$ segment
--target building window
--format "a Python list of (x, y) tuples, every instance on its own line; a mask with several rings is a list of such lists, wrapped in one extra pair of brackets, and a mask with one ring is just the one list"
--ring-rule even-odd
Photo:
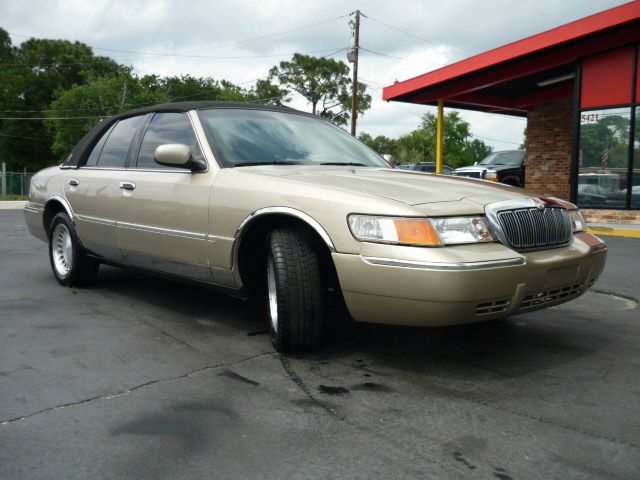
[(635, 113), (635, 121), (634, 144), (632, 162), (633, 162), (632, 169), (632, 182), (631, 203), (630, 205), (632, 209), (640, 209), (640, 106), (637, 106)]
[(580, 140), (577, 202), (580, 207), (591, 208), (626, 208), (627, 194), (627, 183), (629, 164), (629, 147), (631, 108), (606, 108), (590, 110), (582, 110), (580, 118)]

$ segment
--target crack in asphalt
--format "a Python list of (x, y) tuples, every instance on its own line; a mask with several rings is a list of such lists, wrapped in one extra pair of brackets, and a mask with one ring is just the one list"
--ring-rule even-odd
[(594, 293), (603, 294), (633, 302), (635, 304), (636, 308), (640, 302), (637, 298), (631, 296), (618, 293), (611, 291), (596, 289), (591, 289), (590, 291)]
[(39, 415), (64, 408), (82, 405), (101, 399), (110, 399), (117, 398), (152, 385), (173, 381), (184, 379), (202, 371), (226, 368), (242, 364), (255, 359), (275, 354), (277, 352), (273, 351), (250, 356), (250, 357), (230, 363), (223, 363), (201, 367), (190, 371), (182, 375), (163, 379), (155, 379), (129, 388), (106, 394), (99, 395), (81, 400), (67, 403), (50, 407), (25, 415), (6, 420), (0, 420), (0, 426), (11, 424)]

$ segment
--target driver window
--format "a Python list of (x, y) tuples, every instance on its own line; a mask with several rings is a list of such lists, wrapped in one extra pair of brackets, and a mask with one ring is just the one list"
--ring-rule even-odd
[(185, 113), (156, 113), (153, 117), (144, 136), (138, 156), (136, 168), (171, 169), (176, 167), (170, 167), (162, 166), (156, 163), (154, 157), (155, 150), (159, 145), (166, 144), (184, 144), (191, 148), (192, 157), (196, 160), (203, 160), (203, 157), (190, 122)]

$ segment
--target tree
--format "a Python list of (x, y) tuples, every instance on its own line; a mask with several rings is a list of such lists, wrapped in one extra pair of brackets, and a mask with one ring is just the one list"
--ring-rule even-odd
[[(94, 55), (90, 47), (81, 43), (61, 40), (30, 39), (22, 43), (19, 48), (12, 47), (5, 31), (0, 30), (0, 47), (3, 65), (0, 69), (0, 83), (2, 87), (2, 106), (11, 113), (10, 117), (26, 117), (30, 120), (18, 120), (4, 121), (0, 127), (1, 140), (0, 145), (0, 155), (7, 163), (9, 169), (21, 169), (26, 166), (31, 171), (53, 163), (55, 158), (50, 145), (50, 139), (41, 117), (45, 116), (56, 91), (85, 83), (92, 77), (115, 74), (124, 68), (111, 59)], [(64, 113), (64, 117), (81, 116), (87, 113), (72, 106)], [(7, 52), (12, 52), (6, 61)]]
[[(480, 139), (474, 139), (470, 131), (469, 123), (461, 119), (459, 113), (455, 111), (448, 111), (443, 118), (443, 163), (455, 168), (461, 166), (469, 165), (484, 158), (493, 150)], [(380, 145), (376, 145), (378, 138), (373, 139), (369, 136), (364, 137), (363, 141), (379, 152), (378, 148), (393, 148), (393, 152), (383, 152), (393, 154), (397, 163), (435, 162), (436, 138), (436, 115), (429, 113), (423, 116), (421, 124), (419, 128), (394, 140), (388, 138), (386, 143), (380, 138)]]
[(252, 101), (268, 105), (282, 106), (291, 101), (289, 95), (289, 91), (272, 83), (270, 79), (258, 79), (255, 86), (251, 91), (250, 96), (252, 97), (251, 101)]
[[(132, 76), (130, 72), (122, 72), (116, 76), (98, 77), (83, 85), (75, 85), (67, 90), (61, 88), (57, 90), (53, 100), (45, 122), (46, 127), (52, 139), (51, 150), (55, 158), (59, 161), (65, 158), (82, 136), (101, 118), (134, 108), (164, 102), (167, 98), (157, 79), (150, 76), (141, 79)], [(80, 119), (65, 119), (65, 113), (71, 110), (84, 112)]]
[[(52, 140), (51, 149), (54, 155), (59, 161), (65, 158), (80, 138), (101, 118), (144, 106), (173, 101), (186, 100), (256, 101), (256, 89), (246, 90), (225, 80), (219, 81), (209, 78), (198, 78), (187, 75), (162, 78), (155, 75), (148, 75), (141, 77), (134, 76), (129, 69), (123, 68), (116, 75), (96, 77), (84, 84), (65, 89), (61, 88), (56, 91), (45, 121), (46, 127)], [(83, 111), (85, 118), (58, 120), (72, 109)], [(265, 84), (259, 88), (266, 89)]]
[(590, 115), (595, 115), (595, 121), (584, 123), (580, 126), (580, 140), (581, 166), (588, 167), (599, 167), (605, 164), (610, 168), (626, 168), (628, 163), (628, 146), (630, 130), (629, 116), (615, 112), (605, 112)]
[[(337, 125), (345, 126), (350, 119), (351, 101), (351, 81), (349, 77), (349, 68), (344, 62), (330, 58), (318, 57), (295, 53), (290, 61), (284, 61), (270, 70), (270, 79), (277, 79), (282, 87), (289, 88), (304, 97), (311, 105), (313, 114), (319, 115), (332, 121)], [(362, 114), (371, 107), (371, 96), (366, 93), (366, 85), (359, 82), (357, 88), (357, 113)]]
[(380, 155), (388, 154), (394, 157), (396, 156), (396, 152), (398, 148), (397, 140), (387, 137), (383, 135), (379, 135), (374, 138), (366, 132), (362, 132), (358, 137), (358, 139)]

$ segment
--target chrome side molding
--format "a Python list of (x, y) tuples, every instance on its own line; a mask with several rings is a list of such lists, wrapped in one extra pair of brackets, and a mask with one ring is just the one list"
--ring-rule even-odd
[(159, 227), (123, 222), (116, 222), (116, 227), (126, 229), (143, 231), (146, 232), (179, 237), (190, 238), (200, 240), (205, 240), (208, 235), (204, 233), (176, 230)]
[(266, 207), (255, 211), (245, 218), (241, 223), (237, 229), (234, 236), (237, 240), (240, 237), (249, 224), (253, 222), (258, 217), (269, 214), (283, 214), (295, 217), (303, 221), (316, 231), (326, 244), (331, 252), (336, 252), (335, 247), (331, 239), (328, 234), (320, 224), (313, 218), (304, 212), (288, 207)]
[(445, 262), (431, 262), (408, 260), (395, 259), (376, 257), (367, 257), (363, 257), (365, 262), (375, 265), (391, 266), (407, 268), (434, 270), (476, 270), (501, 267), (524, 265), (526, 261), (524, 257), (475, 262), (443, 263)]

